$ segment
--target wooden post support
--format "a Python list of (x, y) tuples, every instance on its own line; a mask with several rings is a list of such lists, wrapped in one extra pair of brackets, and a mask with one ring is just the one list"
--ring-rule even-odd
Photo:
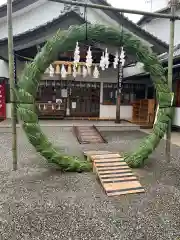
[[(173, 63), (174, 45), (174, 40), (175, 24), (175, 20), (172, 18), (170, 21), (170, 32), (169, 49), (168, 67), (168, 83), (170, 91), (172, 91), (172, 87), (173, 71)], [(170, 119), (168, 126), (166, 137), (166, 154), (167, 162), (170, 162), (171, 158), (171, 138), (172, 122)], [(175, 16), (176, 8), (178, 2), (176, 1), (178, 0), (172, 0), (170, 1), (171, 7), (171, 12), (172, 16)]]
[(13, 169), (14, 171), (17, 170), (17, 142), (16, 123), (16, 108), (15, 99), (16, 101), (15, 94), (15, 87), (14, 62), (13, 40), (13, 36), (12, 19), (12, 0), (7, 0), (7, 16), (8, 34), (8, 48), (9, 66), (9, 72), (10, 90), (11, 109), (12, 128), (12, 149), (13, 165)]
[[(174, 45), (174, 40), (175, 24), (175, 20), (172, 18), (170, 21), (170, 32), (169, 49), (168, 67), (168, 83), (170, 91), (172, 91), (172, 87), (173, 71), (173, 63)], [(172, 122), (170, 119), (168, 126), (166, 137), (166, 152), (167, 162), (170, 162), (171, 158), (171, 138)], [(175, 16), (176, 8), (177, 4), (177, 0), (172, 0), (170, 1), (171, 7), (171, 12), (172, 16)]]

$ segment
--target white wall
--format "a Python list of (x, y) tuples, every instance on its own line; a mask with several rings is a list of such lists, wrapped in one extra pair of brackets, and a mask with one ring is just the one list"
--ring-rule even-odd
[(129, 77), (135, 75), (142, 74), (140, 73), (145, 73), (144, 66), (145, 65), (139, 62), (134, 66), (132, 66), (124, 68), (124, 77)]
[(173, 121), (173, 125), (178, 126), (180, 126), (180, 108), (176, 107), (175, 110), (174, 118)]
[[(48, 22), (51, 21), (56, 18), (63, 14), (64, 4), (55, 2), (53, 2), (46, 0), (40, 0), (35, 4), (31, 5), (23, 11), (20, 11), (13, 15), (13, 34), (16, 35), (20, 34), (29, 30), (31, 30)], [(87, 11), (87, 20), (92, 23), (104, 24), (105, 25), (119, 28), (120, 24), (116, 22), (116, 21), (112, 19), (101, 10), (88, 8)], [(7, 36), (7, 23), (6, 18), (2, 18), (4, 19), (0, 19), (0, 39), (6, 38)], [(143, 42), (149, 46), (151, 46), (152, 45), (148, 42), (141, 39)], [(84, 9), (85, 8), (81, 7), (82, 18), (83, 17)], [(127, 31), (129, 30), (124, 30)]]
[[(101, 103), (100, 108), (100, 118), (109, 119), (107, 118), (114, 119), (116, 118), (116, 105), (102, 105)], [(132, 106), (123, 106), (123, 104), (120, 108), (120, 115), (121, 119), (130, 120), (132, 119)]]
[(11, 118), (11, 103), (7, 103), (6, 106), (6, 118), (9, 119)]
[[(13, 34), (16, 35), (37, 27), (38, 26), (42, 25), (64, 14), (62, 12), (65, 4), (54, 2), (49, 1), (45, 0), (47, 1), (42, 1), (43, 3), (42, 4), (31, 9), (27, 12), (26, 10), (25, 14), (18, 15), (13, 17)], [(93, 23), (100, 23), (105, 24), (109, 26), (119, 26), (119, 24), (115, 21), (110, 18), (105, 14), (104, 15), (101, 11), (92, 9), (88, 9), (87, 17), (88, 19), (87, 20)], [(3, 38), (7, 37), (7, 23), (5, 18), (4, 21), (0, 21), (0, 39)], [(84, 12), (84, 8), (81, 8), (82, 13)]]
[[(167, 19), (153, 19), (151, 22), (143, 24), (141, 27), (145, 29), (147, 31), (151, 33), (155, 36), (164, 41), (167, 43), (169, 43), (170, 25), (170, 21)], [(175, 45), (180, 43), (180, 36), (179, 32), (180, 28), (180, 21), (176, 21), (175, 24)], [(176, 13), (176, 15), (180, 16), (180, 11), (179, 9)]]
[[(9, 68), (8, 63), (3, 60), (0, 60), (0, 77), (10, 78), (9, 77)], [(23, 62), (17, 61), (17, 76), (21, 76), (20, 75), (24, 67), (25, 63)]]
[(2, 77), (9, 78), (8, 67), (8, 63), (3, 60), (0, 60), (0, 77)]
[[(63, 4), (58, 3), (49, 1), (50, 2), (46, 2), (40, 5), (35, 7), (36, 8), (31, 9), (23, 14), (16, 16), (13, 17), (13, 34), (16, 35), (17, 35), (24, 32), (30, 30), (28, 29), (33, 29), (40, 25), (42, 25), (49, 21), (50, 21), (54, 18), (58, 17), (60, 14), (61, 10), (63, 10)], [(7, 36), (7, 21), (5, 20), (2, 22), (0, 22), (0, 29), (1, 35), (0, 33), (0, 38), (6, 38)]]

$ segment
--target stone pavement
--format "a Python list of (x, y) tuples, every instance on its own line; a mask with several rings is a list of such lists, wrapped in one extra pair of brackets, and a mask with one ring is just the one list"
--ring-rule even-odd
[[(177, 145), (172, 145), (172, 159), (170, 164), (166, 163), (164, 152), (164, 141), (162, 141), (159, 147), (152, 155), (148, 163), (144, 168), (135, 171), (138, 175), (142, 184), (146, 189), (146, 194), (131, 195), (115, 198), (108, 198), (104, 193), (94, 174), (92, 173), (84, 173), (80, 174), (72, 173), (62, 173), (56, 170), (53, 166), (49, 166), (42, 157), (38, 155), (28, 142), (24, 134), (20, 128), (18, 130), (18, 172), (12, 172), (11, 135), (4, 127), (0, 132), (0, 233), (0, 239), (5, 240), (31, 240), (35, 239), (50, 240), (102, 240), (124, 240), (139, 239), (143, 240), (147, 239), (158, 240), (178, 240), (180, 232), (180, 149)], [(79, 145), (71, 131), (60, 127), (43, 127), (44, 131), (57, 147), (62, 147), (69, 154), (82, 156), (82, 149), (105, 149), (113, 151), (129, 151), (135, 149), (141, 138), (145, 136), (145, 133), (139, 131), (123, 132), (103, 132), (103, 136), (108, 139), (109, 144), (89, 145)]]

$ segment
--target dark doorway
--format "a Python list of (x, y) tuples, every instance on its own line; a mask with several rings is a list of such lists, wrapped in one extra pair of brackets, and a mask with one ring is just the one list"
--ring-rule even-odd
[(71, 89), (70, 102), (70, 115), (73, 117), (99, 117), (100, 105), (100, 85), (99, 83), (89, 84), (89, 86), (87, 86), (88, 84), (88, 83), (83, 86), (75, 87)]

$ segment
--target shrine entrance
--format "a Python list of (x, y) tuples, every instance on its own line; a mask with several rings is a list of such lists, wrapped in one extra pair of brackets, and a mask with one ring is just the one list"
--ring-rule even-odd
[(70, 88), (69, 104), (70, 114), (71, 117), (99, 117), (100, 107), (100, 83), (92, 82), (91, 83), (85, 82), (75, 82), (73, 83), (74, 87)]
[(66, 117), (99, 117), (100, 107), (100, 83), (94, 82), (87, 82), (64, 80), (47, 80), (45, 81), (41, 81), (38, 91), (37, 98), (38, 112), (39, 118), (52, 119), (62, 119)]

